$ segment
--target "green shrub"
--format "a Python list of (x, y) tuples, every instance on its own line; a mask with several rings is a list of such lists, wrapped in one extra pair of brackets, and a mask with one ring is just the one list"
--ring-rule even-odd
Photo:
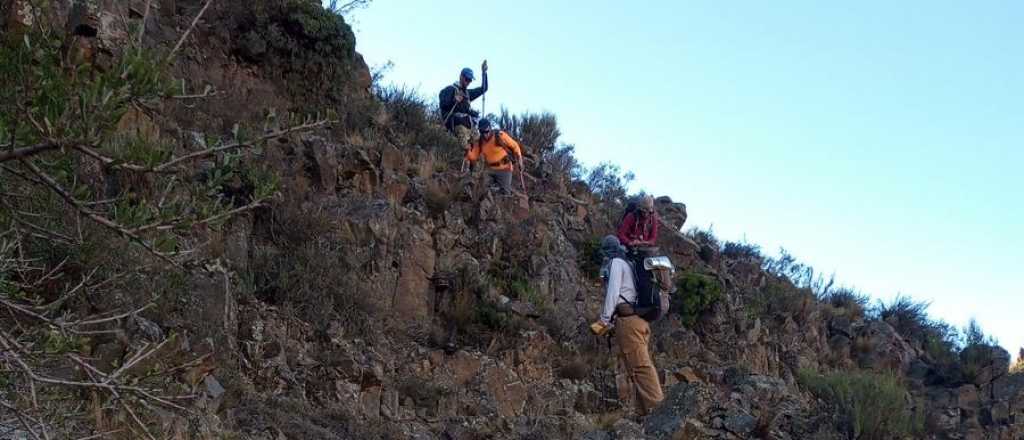
[(537, 153), (541, 156), (545, 156), (555, 151), (561, 133), (558, 127), (556, 115), (548, 112), (540, 113), (525, 113), (518, 115), (511, 114), (506, 108), (502, 108), (497, 119), (498, 124), (501, 128), (519, 141), (528, 153)]
[(600, 237), (594, 237), (577, 244), (578, 253), (577, 258), (578, 267), (585, 277), (592, 279), (597, 279), (600, 275), (601, 266), (603, 259), (600, 248)]
[(1024, 373), (1024, 349), (1022, 349), (1013, 365), (1011, 365), (1009, 372), (1012, 374), (1020, 374)]
[(743, 242), (734, 242), (730, 241), (725, 243), (722, 249), (721, 253), (724, 257), (732, 259), (753, 259), (757, 261), (763, 260), (760, 246), (754, 244)]
[[(355, 51), (355, 36), (343, 17), (322, 7), (320, 3), (307, 0), (255, 0), (251, 2), (234, 2), (229, 4), (227, 13), (234, 21), (234, 52), (244, 60), (263, 66), (266, 74), (278, 79), (280, 84), (303, 110), (319, 110), (324, 105), (331, 105), (344, 113), (339, 115), (343, 127), (365, 127), (372, 116), (370, 96), (364, 96), (354, 87), (360, 76), (368, 73), (362, 72), (364, 64)], [(352, 112), (353, 108), (359, 110), (358, 114)]]
[[(487, 330), (514, 336), (527, 327), (525, 319), (515, 315), (498, 309), (495, 305), (484, 302), (478, 302), (475, 318), (475, 324), (482, 326)], [(478, 330), (470, 330), (471, 332), (476, 331), (480, 333)]]
[(926, 311), (930, 304), (926, 302), (918, 302), (907, 296), (899, 295), (890, 302), (886, 303), (880, 300), (876, 306), (875, 313), (877, 317), (893, 326), (902, 336), (911, 340), (922, 340), (933, 325)]
[(959, 354), (960, 365), (964, 382), (976, 383), (984, 370), (998, 364), (998, 358), (1009, 360), (1009, 353), (999, 346), (998, 341), (990, 335), (986, 335), (976, 320), (971, 319), (968, 324), (963, 330), (963, 346)]
[(819, 297), (819, 299), (832, 307), (845, 310), (851, 319), (858, 319), (865, 316), (867, 306), (870, 300), (868, 296), (849, 288), (839, 288), (830, 291)]
[(435, 121), (431, 119), (432, 115), (425, 98), (420, 95), (417, 90), (403, 86), (389, 85), (391, 86), (376, 86), (374, 90), (376, 98), (382, 103), (390, 118), (390, 127), (404, 134), (415, 134), (423, 131), (428, 124)]
[(900, 439), (923, 432), (922, 414), (914, 412), (907, 402), (907, 390), (895, 375), (864, 372), (837, 372), (824, 374), (802, 369), (798, 374), (798, 382), (805, 388), (837, 410), (840, 420), (840, 427), (850, 439), (879, 440)]
[(722, 297), (722, 287), (719, 281), (713, 277), (695, 272), (690, 271), (683, 274), (677, 282), (678, 289), (672, 304), (672, 309), (677, 311), (681, 318), (683, 324), (691, 328), (703, 314), (714, 306)]
[(814, 296), (809, 289), (798, 288), (784, 278), (769, 279), (764, 286), (746, 295), (746, 305), (749, 317), (755, 317), (776, 318), (782, 320), (788, 317), (794, 317), (799, 323), (808, 307), (812, 303)]
[(701, 229), (697, 227), (691, 227), (686, 231), (685, 235), (697, 244), (701, 246), (707, 246), (717, 250), (721, 248), (720, 243), (713, 230), (710, 226), (706, 229)]
[(536, 307), (539, 311), (549, 307), (549, 298), (543, 295), (529, 284), (529, 280), (524, 278), (515, 278), (508, 284), (509, 292), (514, 299), (529, 303)]
[(575, 156), (575, 146), (570, 144), (562, 144), (544, 158), (545, 170), (557, 176), (564, 176), (569, 180), (578, 180), (582, 178), (583, 168)]
[(586, 175), (586, 182), (593, 193), (599, 197), (602, 201), (607, 202), (625, 199), (628, 193), (628, 185), (635, 179), (635, 175), (631, 172), (623, 172), (619, 166), (609, 162), (603, 162), (591, 169)]

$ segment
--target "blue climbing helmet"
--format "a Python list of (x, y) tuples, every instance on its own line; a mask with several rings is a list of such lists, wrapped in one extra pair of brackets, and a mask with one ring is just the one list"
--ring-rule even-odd
[(475, 78), (473, 70), (467, 67), (461, 70), (460, 76), (472, 82)]

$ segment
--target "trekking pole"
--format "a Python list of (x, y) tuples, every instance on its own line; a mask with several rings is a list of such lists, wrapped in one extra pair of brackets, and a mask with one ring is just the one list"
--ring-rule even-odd
[(524, 173), (523, 168), (524, 168), (523, 161), (522, 157), (520, 157), (518, 161), (519, 163), (519, 171), (521, 184), (523, 191), (524, 194), (528, 193), (525, 186), (525, 182), (523, 174)]
[[(481, 113), (482, 117), (487, 118), (486, 109), (486, 90), (482, 95), (482, 109)], [(487, 68), (486, 70), (487, 62), (485, 58), (481, 67), (482, 73), (486, 80)]]

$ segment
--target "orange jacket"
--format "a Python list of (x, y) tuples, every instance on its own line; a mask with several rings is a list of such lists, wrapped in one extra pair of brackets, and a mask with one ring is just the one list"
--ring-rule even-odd
[(480, 141), (472, 145), (466, 155), (466, 159), (471, 162), (475, 162), (482, 154), (484, 159), (492, 170), (505, 171), (511, 171), (513, 168), (512, 163), (505, 148), (498, 144), (498, 138), (500, 135), (501, 143), (508, 149), (515, 153), (518, 159), (522, 159), (522, 152), (519, 144), (510, 136), (503, 131), (498, 131), (496, 135), (492, 135), (486, 138), (481, 137)]

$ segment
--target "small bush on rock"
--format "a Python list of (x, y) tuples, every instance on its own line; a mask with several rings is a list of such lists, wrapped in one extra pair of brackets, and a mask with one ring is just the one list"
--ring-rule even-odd
[(879, 302), (876, 307), (875, 313), (878, 317), (891, 325), (904, 337), (913, 340), (918, 340), (924, 337), (932, 326), (931, 321), (927, 313), (929, 303), (916, 301), (907, 296), (899, 295), (889, 303)]
[(747, 297), (747, 307), (750, 317), (770, 317), (782, 320), (790, 316), (798, 322), (803, 322), (809, 307), (813, 302), (814, 296), (809, 289), (798, 288), (784, 278), (771, 279), (762, 287), (756, 290)]
[(740, 260), (743, 259), (751, 259), (759, 261), (763, 260), (763, 257), (760, 246), (754, 244), (743, 242), (733, 242), (726, 242), (721, 251), (722, 255), (727, 258)]
[(1024, 349), (1021, 349), (1016, 360), (1009, 370), (1010, 374), (1020, 374), (1024, 373)]
[(722, 287), (718, 280), (710, 276), (691, 271), (685, 273), (677, 282), (678, 290), (672, 307), (680, 315), (682, 323), (688, 327), (692, 327), (703, 314), (711, 309), (722, 297)]
[(840, 418), (840, 427), (849, 438), (869, 440), (882, 440), (904, 438), (921, 432), (923, 428), (921, 414), (914, 413), (907, 403), (907, 390), (896, 376), (866, 372), (838, 372), (823, 374), (807, 370), (801, 370), (798, 375), (799, 384), (836, 409)]
[(595, 237), (577, 244), (578, 253), (577, 258), (578, 266), (583, 275), (589, 278), (598, 278), (602, 262), (602, 256), (600, 250), (600, 238)]
[(829, 291), (818, 299), (833, 307), (845, 310), (848, 317), (852, 319), (858, 319), (865, 316), (867, 306), (870, 300), (868, 296), (849, 288), (840, 288)]

